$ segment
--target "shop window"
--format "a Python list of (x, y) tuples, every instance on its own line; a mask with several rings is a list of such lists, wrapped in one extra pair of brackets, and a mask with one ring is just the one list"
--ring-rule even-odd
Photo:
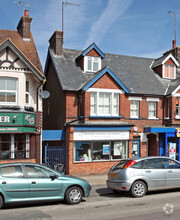
[(93, 142), (93, 161), (96, 160), (109, 160), (110, 156), (110, 146), (109, 142), (103, 142), (97, 141), (99, 142)]
[(75, 142), (74, 145), (74, 161), (77, 162), (81, 161), (82, 162), (101, 161), (106, 160), (110, 161), (111, 160), (116, 160), (124, 158), (127, 158), (127, 152), (128, 154), (127, 148), (128, 142), (126, 141), (91, 141), (87, 142), (85, 141), (83, 142)]
[(116, 142), (112, 142), (112, 153), (111, 155), (112, 159), (119, 159), (126, 158), (127, 154), (127, 142), (125, 141), (114, 141)]
[(13, 159), (20, 159), (29, 158), (30, 145), (29, 140), (29, 134), (4, 134), (0, 136), (0, 152), (1, 158), (2, 160)]
[(0, 78), (0, 104), (3, 105), (10, 105), (10, 104), (12, 105), (17, 104), (17, 79), (9, 78)]
[(91, 116), (118, 116), (119, 114), (119, 95), (118, 93), (108, 92), (101, 92), (97, 91), (99, 92), (91, 92), (91, 101), (90, 99), (91, 107)]
[(89, 142), (75, 142), (74, 153), (74, 160), (77, 161), (86, 161), (84, 162), (92, 161), (91, 154), (91, 143)]

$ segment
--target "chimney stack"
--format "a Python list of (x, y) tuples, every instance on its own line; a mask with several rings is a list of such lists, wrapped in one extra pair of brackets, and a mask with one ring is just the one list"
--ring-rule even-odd
[(28, 16), (30, 15), (29, 14), (28, 10), (25, 10), (24, 12), (24, 16), (22, 16), (17, 27), (17, 29), (19, 33), (25, 42), (26, 41), (30, 41), (31, 25), (32, 18)]
[(172, 43), (172, 49), (176, 48), (176, 40), (173, 40)]
[(59, 56), (61, 56), (63, 52), (63, 32), (59, 30), (56, 30), (53, 34), (49, 40), (50, 46), (49, 45), (50, 49), (54, 50), (54, 53)]

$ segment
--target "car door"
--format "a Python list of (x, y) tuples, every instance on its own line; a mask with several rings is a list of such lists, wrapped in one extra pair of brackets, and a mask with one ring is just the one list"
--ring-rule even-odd
[(41, 166), (35, 165), (25, 165), (25, 169), (29, 183), (30, 187), (30, 192), (29, 197), (32, 198), (37, 197), (37, 199), (41, 197), (48, 198), (60, 198), (62, 197), (61, 193), (63, 184), (62, 178), (61, 177), (53, 179), (53, 178), (50, 177), (56, 174), (55, 173), (49, 169), (46, 168)]
[(0, 186), (4, 192), (7, 201), (8, 200), (23, 198), (28, 198), (29, 196), (29, 183), (27, 179), (28, 178), (25, 178), (21, 165), (5, 165), (1, 167), (0, 168)]
[(165, 170), (163, 165), (159, 158), (155, 158), (151, 159), (147, 159), (143, 161), (143, 175), (146, 180), (148, 184), (148, 187), (153, 189), (160, 188), (164, 188), (165, 186)]
[(162, 161), (165, 167), (166, 177), (166, 186), (167, 188), (176, 187), (180, 187), (180, 163), (178, 163), (178, 162), (171, 159), (165, 158), (163, 158)]

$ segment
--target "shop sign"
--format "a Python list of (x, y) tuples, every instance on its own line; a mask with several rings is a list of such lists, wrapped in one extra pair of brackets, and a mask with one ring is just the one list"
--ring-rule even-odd
[(114, 131), (110, 130), (112, 131), (74, 131), (74, 140), (128, 140), (129, 138), (129, 131)]
[(180, 128), (176, 128), (176, 133), (177, 137), (180, 137)]
[(29, 132), (27, 133), (32, 133), (36, 132), (36, 131), (35, 127), (0, 127), (0, 133), (4, 133), (2, 132), (9, 133), (24, 133), (22, 132), (26, 133)]
[(36, 122), (36, 115), (31, 113), (7, 113), (1, 112), (0, 115), (0, 126), (17, 126), (22, 125), (31, 126), (35, 126)]

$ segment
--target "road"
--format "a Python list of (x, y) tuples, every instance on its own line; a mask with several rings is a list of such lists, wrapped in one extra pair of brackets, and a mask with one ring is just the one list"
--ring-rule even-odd
[(83, 202), (77, 205), (67, 205), (63, 202), (36, 204), (31, 204), (11, 206), (5, 206), (0, 212), (0, 219), (11, 220), (39, 220), (43, 219), (44, 220), (48, 219), (53, 220), (89, 220), (93, 219), (108, 220), (150, 220), (164, 220), (168, 219), (179, 220), (180, 212), (180, 190), (170, 190), (172, 191), (165, 192), (165, 191), (149, 193), (142, 198), (133, 198), (127, 194), (95, 196), (92, 196), (83, 200)]

